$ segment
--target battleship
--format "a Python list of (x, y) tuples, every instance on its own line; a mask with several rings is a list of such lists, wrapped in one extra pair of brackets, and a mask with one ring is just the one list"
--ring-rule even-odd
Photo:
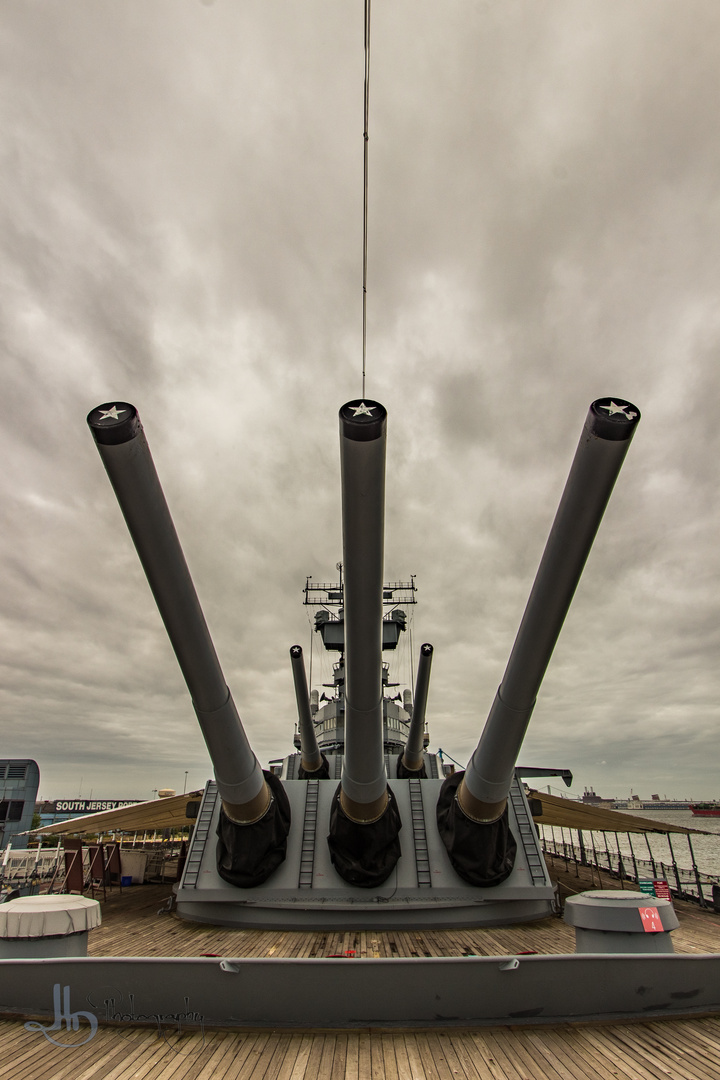
[(570, 473), (503, 679), (468, 767), (445, 777), (437, 755), (427, 752), (426, 709), (433, 648), (428, 641), (420, 648), (414, 692), (393, 701), (384, 651), (394, 651), (406, 625), (405, 605), (414, 599), (414, 582), (384, 582), (384, 500), (388, 415), (379, 401), (354, 400), (339, 411), (343, 556), (337, 584), (306, 584), (305, 602), (317, 607), (314, 624), (325, 649), (337, 654), (330, 697), (321, 704), (316, 691), (309, 693), (301, 646), (289, 649), (298, 713), (296, 753), (285, 756), (278, 770), (263, 770), (252, 750), (215, 652), (136, 409), (127, 402), (107, 403), (93, 410), (87, 419), (177, 657), (216, 773), (203, 795), (176, 900), (178, 914), (187, 920), (222, 925), (320, 929), (491, 925), (543, 918), (553, 911), (554, 893), (516, 763), (541, 682), (640, 415), (635, 405), (610, 397), (591, 404)]
[[(275, 944), (286, 929), (395, 931), (475, 927), (532, 923), (555, 911), (554, 890), (540, 847), (517, 759), (551, 655), (640, 415), (632, 403), (616, 397), (593, 401), (505, 673), (466, 768), (448, 775), (425, 739), (433, 648), (428, 641), (419, 648), (415, 686), (397, 699), (383, 656), (398, 647), (414, 583), (384, 581), (384, 475), (388, 419), (382, 405), (364, 397), (366, 271), (363, 267), (363, 397), (340, 408), (343, 548), (339, 581), (305, 588), (324, 648), (338, 657), (324, 699), (309, 689), (301, 646), (287, 644), (297, 706), (296, 751), (263, 769), (239, 716), (214, 648), (150, 454), (137, 410), (126, 401), (105, 402), (87, 418), (172, 643), (215, 771), (199, 800), (187, 800), (194, 833), (174, 902), (184, 927), (173, 922), (163, 941), (207, 923), (223, 943), (222, 955), (72, 955), (54, 935), (39, 939), (25, 955), (22, 934), (0, 961), (0, 1015), (27, 1017), (26, 1032), (49, 1039), (65, 1024), (82, 1045), (94, 1037), (98, 1022), (159, 1027), (164, 1021), (225, 1027), (445, 1027), (487, 1024), (518, 1025), (620, 1018), (624, 1021), (716, 1011), (720, 1008), (720, 957), (711, 953), (673, 954), (669, 936), (674, 924), (671, 905), (629, 892), (595, 893), (566, 913), (576, 932), (576, 952), (534, 954), (521, 939), (487, 935), (500, 955), (423, 955), (345, 960), (279, 954)], [(638, 1040), (638, 1066), (604, 1054), (597, 1028), (583, 1058), (568, 1059), (566, 1031), (546, 1075), (636, 1074), (658, 1075), (648, 1060), (650, 1039)], [(503, 1069), (502, 1053), (476, 1065), (465, 1056), (426, 1074), (511, 1075), (534, 1071), (528, 1054)], [(324, 1054), (263, 1068), (251, 1055), (245, 1075), (330, 1075), (330, 1061)], [(123, 1036), (119, 1061), (104, 1055), (101, 1067), (110, 1074), (135, 1068), (134, 1041)], [(235, 943), (265, 927), (272, 942), (262, 956), (237, 955)], [(673, 1030), (666, 1032), (676, 1070), (692, 1069)], [(366, 2), (365, 207), (367, 212), (367, 96), (369, 9)], [(382, 1065), (356, 1060), (347, 1075), (381, 1075)], [(13, 1038), (10, 1069), (35, 1066)], [(190, 1075), (182, 1050), (168, 1070)], [(703, 1043), (703, 1074), (713, 1075), (712, 1054)], [(215, 1056), (198, 1075), (217, 1071)], [(159, 1072), (144, 1060), (141, 1073)], [(395, 1075), (411, 1075), (399, 1062)]]
[[(337, 655), (329, 696), (309, 691), (301, 646), (288, 651), (297, 700), (297, 751), (264, 770), (254, 753), (220, 668), (138, 415), (130, 403), (112, 402), (94, 409), (87, 418), (183, 673), (215, 770), (200, 799), (187, 801), (196, 826), (174, 902), (181, 921), (214, 925), (218, 934), (266, 930), (399, 932), (509, 925), (544, 919), (555, 907), (554, 893), (516, 761), (548, 663), (640, 415), (632, 404), (617, 397), (592, 402), (506, 670), (467, 768), (446, 776), (438, 755), (428, 753), (426, 722), (433, 649), (429, 641), (420, 646), (415, 688), (395, 697), (383, 653), (398, 647), (415, 582), (384, 582), (384, 489), (387, 419), (384, 407), (371, 399), (350, 401), (340, 409), (343, 556), (338, 584), (306, 584), (306, 601), (317, 608), (314, 622), (325, 648)], [(262, 955), (84, 955), (81, 939), (98, 922), (98, 902), (75, 896), (50, 896), (54, 928), (66, 918), (71, 928), (26, 940), (21, 920), (43, 922), (43, 896), (8, 902), (0, 970), (4, 976), (0, 1014), (36, 1018), (55, 1014), (56, 1026), (82, 1016), (93, 1030), (99, 1022), (154, 1023), (159, 1015), (223, 1027), (424, 1027), (689, 1015), (720, 1009), (720, 955), (674, 953), (670, 933), (679, 925), (671, 901), (634, 892), (598, 890), (568, 899), (564, 919), (575, 931), (575, 953), (540, 953), (523, 946), (510, 955), (363, 956), (342, 964), (329, 957)], [(38, 909), (14, 914), (14, 903), (38, 904)], [(73, 920), (85, 906), (88, 921), (78, 929)]]

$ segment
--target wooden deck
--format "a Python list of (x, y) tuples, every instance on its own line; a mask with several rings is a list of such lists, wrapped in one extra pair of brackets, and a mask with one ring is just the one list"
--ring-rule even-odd
[[(228, 957), (321, 957), (351, 952), (361, 957), (459, 956), (466, 955), (514, 955), (525, 952), (558, 954), (575, 952), (574, 930), (557, 917), (510, 927), (424, 931), (328, 932), (240, 930), (186, 923), (173, 914), (157, 914), (173, 893), (168, 884), (136, 887), (109, 894), (103, 905), (103, 924), (89, 935), (89, 956), (190, 956), (213, 955)], [(689, 902), (674, 901), (680, 927), (672, 934), (673, 945), (677, 953), (720, 953), (720, 916)], [(586, 870), (586, 878), (576, 877), (574, 866), (568, 873), (559, 864), (552, 868), (562, 897), (591, 887), (618, 888), (617, 880), (605, 877), (599, 882), (596, 870), (592, 884)]]
[[(707, 1018), (605, 1026), (571, 1026), (515, 1029), (499, 1028), (451, 1031), (303, 1033), (194, 1031), (182, 1033), (134, 1028), (100, 1027), (91, 1042), (79, 1047), (51, 1045), (40, 1032), (27, 1032), (21, 1023), (0, 1020), (0, 1080), (246, 1080), (516, 1080), (716, 1080), (720, 1074), (720, 1018)], [(57, 1040), (79, 1038), (72, 1031)]]
[(496, 955), (528, 951), (561, 953), (574, 951), (574, 930), (555, 917), (521, 927), (507, 927), (477, 930), (319, 932), (240, 929), (207, 926), (185, 922), (173, 914), (157, 914), (170, 894), (169, 887), (152, 885), (126, 889), (109, 897), (103, 905), (103, 924), (89, 935), (89, 956), (191, 956), (212, 955), (228, 957), (323, 957), (351, 952), (360, 957)]
[[(0, 1080), (250, 1080), (478, 1080), (718, 1080), (720, 1076), (720, 1015), (650, 1022), (457, 1029), (328, 1031), (243, 1031), (152, 1029), (121, 1025), (99, 1027), (91, 1041), (80, 1047), (52, 1045), (40, 1031), (27, 1031), (21, 1021), (0, 1021)], [(416, 932), (317, 933), (222, 929), (184, 923), (171, 914), (158, 913), (171, 893), (169, 885), (151, 885), (114, 892), (103, 905), (103, 925), (90, 935), (90, 956), (195, 956), (207, 953), (228, 956), (326, 956), (353, 950), (357, 956), (437, 956), (510, 954), (528, 951), (558, 953), (574, 951), (574, 932), (557, 917), (517, 927)], [(672, 934), (676, 952), (720, 952), (720, 916), (683, 902), (675, 902), (681, 927)], [(592, 887), (618, 887), (612, 879), (586, 880), (560, 865), (552, 868), (563, 896)], [(58, 1042), (70, 1043), (80, 1038), (75, 1032), (52, 1032)]]

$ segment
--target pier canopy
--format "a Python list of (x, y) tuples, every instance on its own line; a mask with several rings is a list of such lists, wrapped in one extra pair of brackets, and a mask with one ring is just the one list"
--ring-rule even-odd
[(671, 833), (691, 834), (705, 832), (702, 830), (663, 822), (607, 808), (592, 806), (581, 802), (563, 798), (537, 791), (530, 791), (529, 796), (532, 815), (535, 822), (539, 824), (598, 832)]
[(115, 809), (73, 818), (46, 826), (32, 831), (34, 835), (42, 837), (47, 836), (94, 834), (112, 832), (129, 832), (169, 828), (182, 828), (191, 823), (187, 815), (187, 803), (199, 803), (203, 793), (199, 790), (167, 798), (160, 798)]
[[(198, 802), (203, 795), (200, 790), (169, 798), (158, 799), (61, 821), (33, 831), (33, 835), (46, 836), (106, 832), (129, 832), (143, 830), (183, 827), (189, 823), (186, 812), (188, 802)], [(599, 832), (613, 832), (702, 834), (705, 830), (671, 824), (555, 796), (531, 789), (529, 796), (533, 819), (538, 824)]]

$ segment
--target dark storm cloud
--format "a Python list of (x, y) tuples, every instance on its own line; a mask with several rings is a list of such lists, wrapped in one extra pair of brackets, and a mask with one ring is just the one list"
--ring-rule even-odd
[[(263, 760), (289, 751), (294, 713), (287, 647), (311, 636), (301, 592), (306, 573), (327, 581), (340, 555), (337, 407), (360, 392), (362, 105), (362, 11), (320, 0), (299, 7), (280, 0), (204, 4), (183, 0), (42, 4), (8, 6), (1, 28), (4, 166), (0, 184), (3, 495), (0, 718), (4, 752), (38, 757), (46, 796), (74, 793), (80, 781), (108, 797), (145, 795), (160, 785), (200, 784), (210, 768), (179, 672), (83, 419), (90, 407), (115, 398), (137, 404), (220, 657), (254, 746)], [(716, 299), (720, 213), (718, 144), (713, 133), (720, 100), (716, 5), (602, 4), (594, 1), (431, 3), (373, 4), (367, 391), (389, 409), (386, 569), (392, 579), (417, 573), (420, 595), (413, 636), (436, 644), (430, 703), (431, 739), (461, 761), (471, 752), (502, 674), (590, 401), (610, 393), (636, 401), (644, 415), (548, 672), (523, 752), (525, 763), (570, 766), (582, 784), (613, 794), (666, 786), (716, 796), (718, 605), (717, 412), (720, 329)], [(404, 680), (417, 660), (402, 654)]]

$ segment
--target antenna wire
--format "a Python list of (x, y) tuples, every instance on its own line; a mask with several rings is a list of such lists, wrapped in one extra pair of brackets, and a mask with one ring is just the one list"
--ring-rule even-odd
[(368, 154), (369, 132), (369, 87), (370, 65), (370, 34), (371, 0), (365, 0), (364, 11), (364, 57), (365, 61), (364, 80), (364, 128), (363, 132), (364, 148), (363, 205), (363, 294), (362, 317), (362, 399), (365, 395), (367, 339), (367, 260), (368, 238)]

